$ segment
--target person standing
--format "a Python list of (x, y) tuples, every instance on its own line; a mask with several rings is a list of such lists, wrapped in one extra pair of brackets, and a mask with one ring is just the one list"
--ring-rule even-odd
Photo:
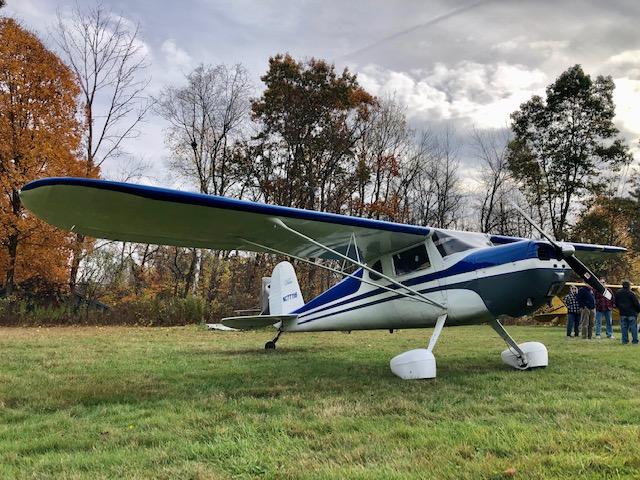
[(632, 290), (630, 281), (626, 280), (622, 282), (622, 288), (617, 290), (615, 303), (619, 310), (620, 314), (620, 323), (622, 334), (622, 344), (628, 344), (628, 337), (629, 331), (631, 331), (633, 344), (638, 344), (638, 328), (637, 317), (640, 312), (640, 304), (638, 298)]
[[(615, 297), (612, 291), (606, 286), (606, 290), (610, 292), (612, 299), (608, 299), (603, 295), (596, 291), (595, 293), (596, 306), (595, 329), (596, 339), (600, 339), (601, 335), (602, 319), (605, 318), (606, 325), (605, 330), (607, 338), (616, 338), (613, 336), (612, 321), (612, 311), (615, 304)], [(600, 278), (600, 282), (605, 286), (605, 278)]]
[(571, 285), (569, 293), (565, 297), (563, 301), (568, 310), (567, 317), (567, 338), (571, 337), (572, 330), (575, 331), (575, 337), (579, 337), (580, 315), (580, 306), (577, 299), (578, 288), (574, 285)]
[(595, 297), (592, 289), (586, 286), (582, 286), (578, 291), (577, 298), (581, 310), (580, 323), (580, 327), (582, 335), (582, 339), (591, 339), (595, 320)]

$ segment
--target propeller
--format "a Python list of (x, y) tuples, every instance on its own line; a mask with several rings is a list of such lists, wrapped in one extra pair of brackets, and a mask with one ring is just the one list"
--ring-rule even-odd
[(536, 224), (532, 218), (517, 205), (512, 202), (514, 207), (531, 225), (535, 229), (552, 245), (557, 255), (565, 259), (568, 265), (590, 286), (596, 291), (608, 299), (612, 298), (611, 292), (602, 284), (594, 273), (581, 261), (575, 255), (575, 249), (572, 245), (557, 242), (540, 227)]

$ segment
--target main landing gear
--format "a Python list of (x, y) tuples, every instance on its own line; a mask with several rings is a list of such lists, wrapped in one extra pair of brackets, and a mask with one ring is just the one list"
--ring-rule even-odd
[[(390, 363), (391, 369), (393, 373), (403, 379), (423, 379), (436, 377), (436, 361), (432, 352), (448, 315), (444, 314), (438, 318), (427, 349), (416, 349), (405, 352), (393, 358)], [(517, 344), (496, 318), (488, 324), (503, 338), (503, 340), (511, 347), (502, 352), (501, 357), (504, 363), (516, 369), (523, 370), (548, 366), (548, 355), (546, 347), (540, 342), (528, 342)]]
[(548, 366), (548, 353), (545, 345), (539, 342), (526, 342), (518, 345), (506, 331), (500, 322), (496, 319), (488, 323), (503, 339), (510, 347), (502, 352), (501, 357), (504, 363), (516, 369), (523, 370)]
[(415, 379), (436, 378), (436, 362), (432, 351), (442, 330), (447, 317), (446, 313), (439, 316), (438, 318), (427, 349), (416, 349), (405, 352), (393, 358), (390, 362), (390, 366), (393, 373), (404, 380)]
[(276, 343), (280, 336), (283, 332), (283, 330), (279, 329), (277, 334), (273, 340), (266, 342), (265, 347), (266, 350), (274, 350), (276, 347)]

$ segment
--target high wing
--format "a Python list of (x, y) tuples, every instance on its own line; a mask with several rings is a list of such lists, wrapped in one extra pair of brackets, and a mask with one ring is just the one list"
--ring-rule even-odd
[[(560, 242), (558, 243), (572, 245), (575, 249), (575, 256), (584, 261), (602, 260), (601, 254), (621, 254), (627, 251), (626, 248), (608, 245), (603, 245), (567, 242)], [(490, 241), (494, 244), (505, 244), (525, 240), (524, 238), (514, 237), (499, 235), (490, 235)]]
[(60, 228), (91, 237), (132, 242), (215, 249), (278, 252), (306, 258), (340, 258), (325, 247), (364, 262), (383, 254), (399, 250), (422, 241), (433, 231), (429, 228), (270, 205), (220, 197), (138, 185), (82, 178), (47, 178), (28, 183), (21, 190), (20, 197), (25, 207), (42, 219)]

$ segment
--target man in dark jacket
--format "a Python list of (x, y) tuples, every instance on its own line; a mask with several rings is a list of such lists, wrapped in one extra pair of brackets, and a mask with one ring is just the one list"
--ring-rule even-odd
[(582, 339), (591, 339), (595, 320), (595, 297), (593, 291), (590, 287), (584, 286), (579, 289), (577, 296), (577, 299), (581, 309), (580, 326), (582, 335)]
[(637, 296), (631, 289), (631, 283), (628, 281), (623, 281), (622, 285), (622, 289), (617, 290), (615, 300), (616, 305), (620, 313), (620, 322), (622, 333), (622, 344), (628, 344), (628, 334), (631, 330), (633, 344), (638, 344), (638, 328), (637, 317), (640, 310), (640, 303)]

